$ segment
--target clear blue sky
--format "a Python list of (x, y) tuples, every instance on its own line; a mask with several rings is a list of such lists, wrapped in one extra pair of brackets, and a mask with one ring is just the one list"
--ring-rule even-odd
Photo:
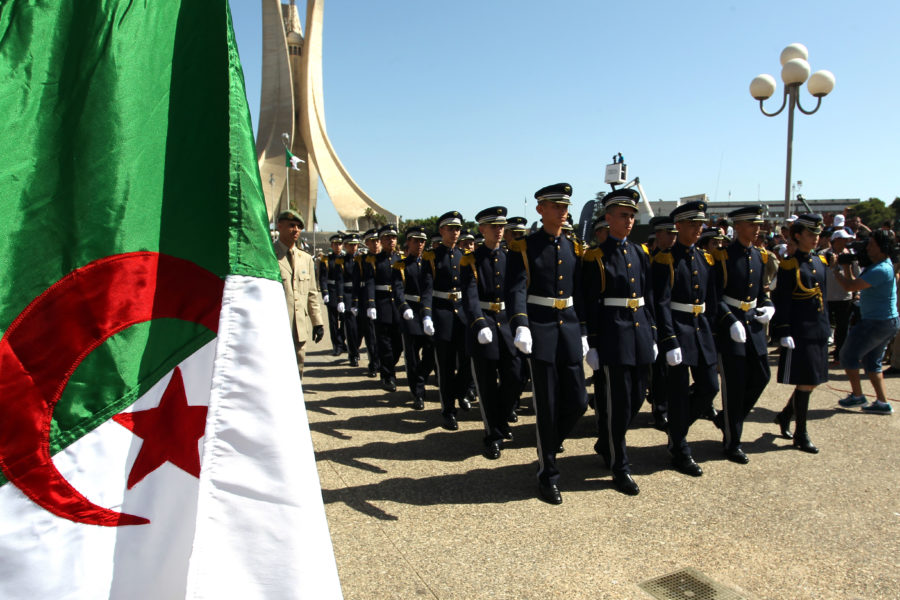
[[(768, 111), (779, 108), (782, 91), (779, 56), (784, 46), (797, 41), (809, 47), (811, 70), (828, 69), (836, 75), (836, 87), (813, 116), (796, 113), (792, 181), (801, 180), (805, 198), (880, 198), (888, 203), (900, 193), (897, 140), (900, 130), (900, 44), (895, 43), (900, 3), (889, 1), (850, 3), (801, 1), (603, 2), (599, 0), (456, 0), (450, 3), (422, 0), (326, 0), (323, 37), (325, 115), (329, 135), (346, 168), (362, 188), (379, 203), (406, 218), (428, 217), (456, 208), (471, 220), (479, 209), (500, 203), (520, 215), (528, 198), (528, 219), (535, 218), (533, 192), (544, 185), (565, 180), (573, 185), (576, 217), (583, 203), (605, 188), (602, 171), (614, 153), (623, 152), (631, 177), (638, 176), (650, 200), (670, 200), (705, 192), (712, 200), (783, 201), (788, 116), (764, 117), (747, 89), (753, 76), (768, 72), (778, 80), (776, 95), (766, 103)], [(230, 0), (254, 124), (258, 119), (260, 80), (260, 1)], [(338, 215), (321, 189), (318, 216), (322, 229), (342, 228)], [(810, 108), (816, 104), (804, 86), (800, 101)], [(302, 19), (306, 2), (297, 0)]]

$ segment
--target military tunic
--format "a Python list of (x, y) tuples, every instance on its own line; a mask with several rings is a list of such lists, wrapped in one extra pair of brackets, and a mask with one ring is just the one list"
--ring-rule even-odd
[[(424, 285), (424, 263), (421, 257), (408, 256), (393, 264), (392, 282), (394, 302), (401, 316), (402, 336), (408, 385), (413, 396), (425, 400), (425, 383), (430, 373), (434, 370), (435, 362), (432, 340), (423, 331), (422, 320), (426, 314), (422, 301), (422, 293)], [(413, 311), (413, 320), (402, 319), (402, 314), (408, 309)]]
[(394, 382), (396, 375), (396, 367), (402, 347), (402, 339), (400, 327), (401, 318), (393, 301), (392, 286), (392, 278), (393, 264), (402, 259), (402, 255), (396, 252), (390, 253), (382, 251), (375, 255), (367, 255), (366, 260), (366, 275), (365, 280), (367, 308), (376, 308), (375, 328), (380, 365), (380, 376), (383, 383)]

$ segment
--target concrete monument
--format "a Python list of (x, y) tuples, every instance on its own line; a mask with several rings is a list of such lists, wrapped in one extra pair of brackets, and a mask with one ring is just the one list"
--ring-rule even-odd
[[(390, 222), (397, 222), (397, 216), (380, 206), (359, 187), (341, 162), (326, 132), (324, 112), (322, 76), (322, 29), (324, 0), (307, 0), (305, 39), (295, 1), (283, 5), (280, 0), (262, 0), (262, 78), (257, 146), (259, 166), (269, 217), (292, 204), (301, 214), (311, 230), (317, 201), (319, 177), (344, 224), (349, 230), (373, 226), (364, 217), (368, 209), (383, 216)], [(285, 169), (285, 146), (302, 161), (300, 171)], [(288, 134), (286, 143), (282, 140), (284, 132)]]

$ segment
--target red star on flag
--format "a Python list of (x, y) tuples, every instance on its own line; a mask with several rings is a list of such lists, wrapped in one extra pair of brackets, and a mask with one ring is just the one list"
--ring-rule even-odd
[(177, 366), (157, 408), (136, 412), (113, 415), (113, 420), (130, 430), (143, 440), (140, 450), (128, 478), (127, 485), (128, 490), (163, 464), (169, 462), (199, 479), (200, 463), (198, 440), (204, 435), (208, 406), (188, 406), (181, 370)]

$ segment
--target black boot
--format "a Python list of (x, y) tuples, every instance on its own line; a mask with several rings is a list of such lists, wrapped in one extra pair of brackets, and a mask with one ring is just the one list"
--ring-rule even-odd
[(795, 390), (793, 397), (793, 404), (796, 421), (796, 429), (793, 441), (793, 446), (805, 452), (814, 454), (819, 452), (818, 448), (811, 443), (807, 431), (807, 416), (811, 391), (805, 391)]
[(774, 419), (774, 422), (779, 425), (781, 434), (785, 439), (792, 439), (793, 435), (790, 430), (790, 422), (794, 414), (793, 405), (793, 394), (789, 399), (787, 404), (781, 412), (777, 413)]

